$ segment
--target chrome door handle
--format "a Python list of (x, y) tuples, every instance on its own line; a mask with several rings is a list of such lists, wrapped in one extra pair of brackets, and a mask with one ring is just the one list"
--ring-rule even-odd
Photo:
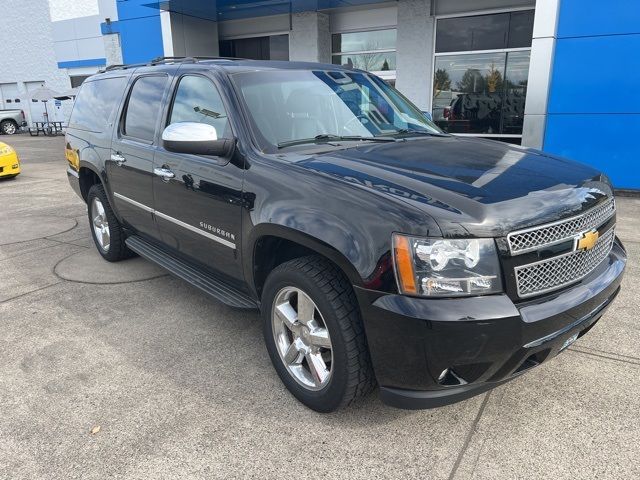
[(120, 154), (118, 153), (112, 153), (110, 159), (114, 162), (119, 166), (126, 162), (126, 158)]
[(170, 170), (166, 168), (154, 168), (154, 174), (161, 177), (163, 180), (167, 181), (175, 177), (175, 173)]

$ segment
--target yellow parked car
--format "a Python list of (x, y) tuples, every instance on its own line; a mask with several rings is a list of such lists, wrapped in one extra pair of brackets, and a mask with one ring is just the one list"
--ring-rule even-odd
[(0, 178), (12, 178), (16, 176), (20, 173), (20, 164), (17, 152), (10, 146), (0, 141)]

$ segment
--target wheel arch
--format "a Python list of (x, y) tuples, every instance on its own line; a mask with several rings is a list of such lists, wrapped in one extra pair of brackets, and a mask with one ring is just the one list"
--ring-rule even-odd
[(92, 186), (99, 183), (105, 186), (105, 183), (100, 173), (93, 163), (80, 160), (79, 177), (79, 184), (82, 197), (86, 204), (89, 190)]
[(251, 253), (245, 256), (245, 275), (249, 285), (257, 296), (261, 297), (263, 285), (269, 273), (280, 264), (293, 259), (308, 255), (319, 255), (336, 265), (352, 285), (362, 285), (362, 278), (353, 263), (342, 253), (334, 247), (319, 239), (297, 230), (276, 224), (264, 224), (254, 227), (249, 238), (246, 251)]

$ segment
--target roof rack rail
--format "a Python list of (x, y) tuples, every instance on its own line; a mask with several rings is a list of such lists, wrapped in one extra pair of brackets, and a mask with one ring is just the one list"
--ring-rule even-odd
[(194, 56), (191, 58), (193, 58), (199, 61), (202, 60), (247, 60), (249, 59), (236, 57), (216, 56)]
[(125, 65), (121, 64), (113, 64), (105, 67), (101, 72), (106, 72), (112, 70), (119, 69), (125, 67)]
[(138, 63), (134, 64), (115, 64), (107, 66), (102, 70), (99, 71), (99, 73), (104, 73), (109, 71), (118, 70), (125, 70), (131, 68), (135, 68), (148, 65), (148, 63)]
[(110, 65), (99, 72), (102, 73), (114, 70), (125, 70), (131, 68), (136, 68), (146, 66), (152, 66), (171, 63), (196, 63), (200, 61), (217, 60), (243, 60), (245, 59), (234, 57), (212, 56), (161, 56), (153, 59), (149, 62), (144, 63), (126, 64), (118, 64)]
[(235, 57), (213, 56), (202, 56), (199, 55), (195, 56), (168, 56), (158, 57), (150, 62), (152, 64), (166, 63), (177, 62), (194, 62), (212, 60), (244, 60), (244, 59)]
[(147, 65), (154, 65), (170, 63), (192, 63), (196, 61), (193, 57), (181, 56), (160, 56), (151, 60)]

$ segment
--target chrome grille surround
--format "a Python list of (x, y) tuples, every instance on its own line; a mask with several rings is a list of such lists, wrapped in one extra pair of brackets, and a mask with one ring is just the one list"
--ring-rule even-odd
[(594, 247), (590, 250), (578, 250), (526, 265), (515, 267), (517, 290), (519, 297), (524, 298), (556, 290), (582, 279), (590, 273), (608, 256), (612, 249), (615, 237), (615, 225), (600, 236)]
[(509, 233), (507, 239), (511, 255), (518, 255), (567, 241), (586, 231), (597, 228), (614, 215), (616, 210), (615, 200), (612, 198), (576, 216), (555, 222), (530, 228)]

